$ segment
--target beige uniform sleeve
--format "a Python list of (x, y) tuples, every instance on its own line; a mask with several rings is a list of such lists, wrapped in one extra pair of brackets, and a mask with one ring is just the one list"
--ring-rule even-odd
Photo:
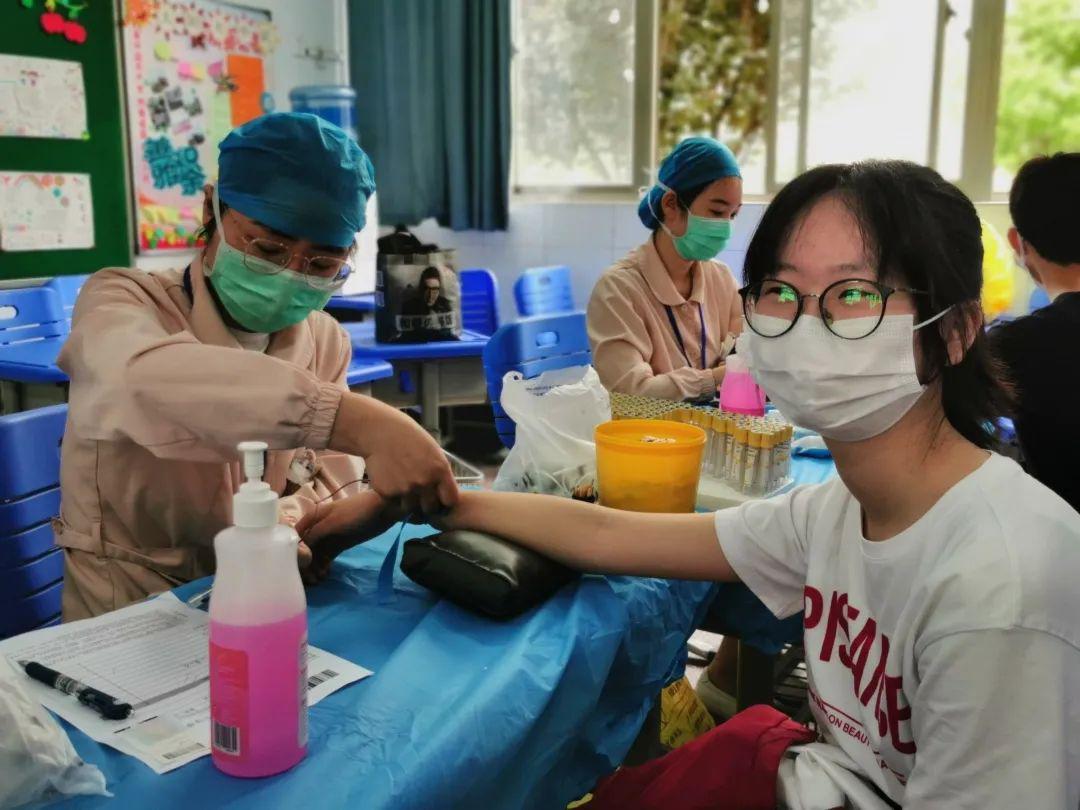
[(594, 366), (606, 388), (617, 392), (672, 400), (697, 399), (715, 392), (715, 379), (712, 371), (684, 367), (665, 374), (655, 374), (649, 362), (654, 350), (645, 322), (618, 281), (610, 276), (600, 278), (591, 296), (587, 311), (587, 322)]
[[(298, 491), (280, 500), (280, 521), (293, 526), (305, 514), (331, 501), (346, 497), (367, 487), (361, 483), (365, 472), (365, 464), (361, 458), (329, 450), (323, 450), (316, 453), (320, 468), (313, 481), (300, 487)], [(337, 332), (340, 340), (339, 355), (334, 376), (336, 383), (343, 390), (348, 390), (346, 377), (352, 354), (351, 342), (347, 332), (338, 326)]]
[(123, 274), (104, 271), (90, 279), (80, 295), (74, 315), (72, 331), (57, 363), (71, 378), (71, 399), (79, 404), (69, 412), (75, 429), (87, 439), (103, 441), (130, 440), (162, 458), (212, 462), (234, 462), (237, 443), (257, 435), (275, 449), (305, 448), (326, 449), (344, 388), (340, 384), (320, 380), (312, 372), (268, 355), (202, 344), (188, 331), (171, 332), (165, 327), (167, 303), (154, 299), (150, 292)]

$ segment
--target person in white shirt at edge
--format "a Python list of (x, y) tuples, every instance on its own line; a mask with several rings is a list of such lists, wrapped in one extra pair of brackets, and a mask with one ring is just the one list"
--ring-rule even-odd
[[(888, 807), (883, 797), (905, 808), (1077, 808), (1080, 786), (1080, 516), (1012, 461), (989, 450), (995, 443), (989, 427), (1011, 399), (985, 346), (980, 306), (982, 252), (979, 221), (971, 201), (934, 171), (911, 163), (890, 161), (821, 166), (790, 182), (769, 205), (746, 255), (745, 328), (737, 348), (773, 401), (794, 422), (821, 431), (836, 461), (838, 479), (710, 515), (654, 515), (627, 513), (545, 496), (463, 492), (461, 503), (439, 524), (497, 534), (585, 571), (746, 583), (781, 618), (805, 609), (805, 644), (811, 704), (821, 741), (789, 750), (778, 775), (778, 795), (787, 807)], [(346, 499), (303, 526), (309, 544), (354, 522)]]

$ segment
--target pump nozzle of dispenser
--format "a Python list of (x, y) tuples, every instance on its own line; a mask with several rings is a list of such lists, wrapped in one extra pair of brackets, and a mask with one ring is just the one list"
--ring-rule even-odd
[(272, 527), (278, 523), (278, 498), (269, 485), (262, 480), (265, 464), (265, 456), (268, 446), (265, 442), (249, 441), (237, 445), (243, 460), (243, 470), (247, 480), (240, 486), (233, 498), (234, 522), (237, 526), (252, 528)]
[(248, 481), (261, 481), (264, 472), (265, 456), (268, 449), (267, 443), (258, 441), (247, 441), (239, 444), (238, 449), (242, 455), (244, 473)]

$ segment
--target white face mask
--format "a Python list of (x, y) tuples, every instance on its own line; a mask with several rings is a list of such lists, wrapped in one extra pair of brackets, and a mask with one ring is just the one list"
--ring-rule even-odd
[(859, 441), (882, 434), (896, 424), (911, 408), (927, 388), (917, 378), (914, 350), (914, 332), (945, 315), (947, 310), (915, 326), (911, 314), (885, 316), (876, 330), (866, 338), (845, 340), (829, 332), (820, 318), (802, 315), (789, 332), (777, 338), (765, 338), (753, 332), (746, 323), (736, 345), (737, 354), (746, 361), (755, 380), (785, 417), (795, 424), (819, 432), (823, 437), (843, 441)]

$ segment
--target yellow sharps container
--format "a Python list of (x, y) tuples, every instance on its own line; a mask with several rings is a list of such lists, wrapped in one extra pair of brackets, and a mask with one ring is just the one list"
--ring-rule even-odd
[(599, 425), (595, 431), (598, 486), (601, 504), (628, 511), (663, 513), (694, 512), (706, 436), (704, 430), (694, 425), (658, 420), (618, 420)]

